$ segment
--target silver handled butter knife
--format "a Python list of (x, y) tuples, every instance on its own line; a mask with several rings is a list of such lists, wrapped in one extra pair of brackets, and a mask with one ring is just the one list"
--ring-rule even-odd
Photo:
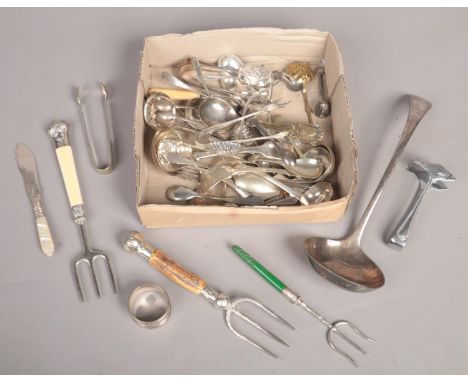
[(16, 158), (18, 167), (22, 175), (27, 195), (31, 203), (35, 217), (37, 231), (42, 252), (49, 257), (54, 254), (54, 245), (48, 223), (43, 211), (41, 198), (41, 194), (35, 158), (31, 148), (24, 144), (18, 143), (16, 147)]

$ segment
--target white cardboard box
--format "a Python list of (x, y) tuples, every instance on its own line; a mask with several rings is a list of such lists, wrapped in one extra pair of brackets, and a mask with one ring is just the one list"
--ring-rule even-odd
[[(263, 224), (336, 221), (343, 216), (355, 192), (357, 184), (356, 148), (352, 130), (352, 119), (345, 84), (342, 58), (334, 39), (330, 33), (307, 29), (244, 28), (204, 31), (185, 35), (173, 34), (146, 38), (141, 56), (134, 122), (135, 157), (136, 163), (137, 210), (143, 224), (147, 227), (213, 226), (243, 224)], [(145, 126), (143, 115), (144, 100), (150, 87), (169, 87), (159, 78), (163, 69), (174, 73), (174, 68), (187, 57), (194, 56), (205, 62), (215, 63), (220, 55), (235, 53), (245, 62), (259, 62), (273, 69), (282, 69), (290, 61), (306, 61), (312, 65), (317, 64), (324, 58), (328, 92), (332, 105), (330, 118), (324, 123), (327, 142), (333, 146), (336, 158), (336, 172), (334, 184), (337, 196), (331, 201), (316, 205), (280, 207), (273, 208), (173, 205), (165, 197), (165, 189), (172, 184), (187, 184), (178, 177), (163, 173), (151, 160), (150, 143), (155, 131)], [(291, 100), (291, 105), (296, 105), (286, 112), (296, 120), (306, 119), (300, 94), (285, 91), (281, 98)], [(318, 80), (310, 83), (309, 94), (317, 94)]]

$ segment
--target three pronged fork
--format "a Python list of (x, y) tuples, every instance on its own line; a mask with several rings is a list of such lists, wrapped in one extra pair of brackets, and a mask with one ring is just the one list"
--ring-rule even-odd
[(246, 252), (235, 244), (232, 248), (235, 253), (247, 264), (264, 278), (269, 283), (276, 289), (282, 293), (289, 301), (296, 305), (299, 305), (309, 313), (316, 319), (328, 327), (326, 335), (327, 341), (330, 347), (335, 351), (344, 357), (356, 367), (358, 367), (358, 363), (346, 352), (335, 344), (334, 339), (334, 335), (338, 336), (348, 343), (362, 354), (367, 355), (364, 349), (355, 342), (339, 330), (343, 327), (348, 327), (351, 329), (363, 339), (372, 343), (378, 343), (367, 336), (354, 325), (348, 321), (342, 320), (334, 322), (330, 322), (325, 319), (317, 312), (307, 305), (298, 294), (294, 292), (290, 289), (272, 273)]
[(199, 276), (185, 269), (160, 250), (145, 242), (143, 236), (137, 232), (133, 231), (126, 234), (123, 244), (123, 248), (128, 252), (138, 254), (147, 259), (151, 266), (182, 287), (195, 294), (204, 296), (214, 307), (224, 310), (226, 322), (231, 332), (241, 339), (258, 349), (273, 357), (278, 358), (276, 354), (269, 350), (235, 328), (232, 321), (233, 314), (283, 345), (288, 346), (284, 341), (272, 332), (265, 328), (242, 312), (238, 308), (241, 303), (248, 303), (252, 304), (291, 329), (295, 329), (287, 321), (255, 299), (244, 297), (231, 299), (226, 295), (207, 285), (206, 281)]

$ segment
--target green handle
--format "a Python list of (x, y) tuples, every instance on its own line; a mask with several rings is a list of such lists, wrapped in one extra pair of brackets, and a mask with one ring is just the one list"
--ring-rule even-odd
[(281, 292), (288, 287), (272, 273), (267, 269), (260, 263), (252, 257), (240, 247), (236, 245), (232, 245), (232, 250), (246, 263), (259, 274), (276, 289)]

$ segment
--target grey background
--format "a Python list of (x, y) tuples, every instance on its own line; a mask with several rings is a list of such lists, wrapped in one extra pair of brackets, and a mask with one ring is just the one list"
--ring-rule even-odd
[[(1, 9), (0, 14), (0, 65), (2, 210), (0, 272), (0, 373), (439, 373), (464, 373), (468, 371), (467, 269), (466, 178), (468, 138), (467, 120), (468, 12), (463, 9), (23, 9)], [(289, 349), (260, 338), (281, 356), (280, 360), (270, 359), (232, 336), (225, 326), (221, 312), (172, 283), (146, 265), (143, 260), (127, 255), (119, 246), (118, 235), (128, 229), (142, 230), (134, 205), (135, 196), (132, 127), (138, 58), (144, 36), (210, 29), (251, 26), (265, 26), (291, 28), (311, 27), (333, 32), (343, 54), (359, 154), (360, 188), (346, 217), (338, 223), (290, 225), (144, 230), (148, 239), (194, 271), (204, 276), (212, 285), (234, 295), (250, 294), (277, 310), (298, 328), (296, 334), (271, 322), (271, 327), (291, 344)], [(435, 105), (415, 134), (377, 208), (362, 242), (366, 252), (382, 267), (388, 280), (383, 289), (367, 294), (355, 294), (340, 289), (322, 279), (309, 266), (302, 248), (303, 240), (310, 235), (343, 236), (365, 207), (390, 157), (403, 126), (407, 109), (396, 101), (405, 93), (421, 94)], [(80, 304), (70, 273), (70, 260), (82, 251), (77, 228), (70, 218), (68, 205), (52, 145), (45, 132), (51, 120), (66, 119), (72, 124), (72, 140), (91, 230), (92, 242), (113, 256), (121, 293), (116, 298), (105, 288), (105, 298), (99, 300), (90, 293), (87, 304)], [(264, 262), (329, 319), (348, 318), (380, 342), (379, 346), (365, 344), (370, 354), (357, 370), (326, 346), (323, 326), (283, 299), (228, 250), (228, 243), (237, 243)], [(114, 173), (106, 176), (97, 175), (90, 166), (72, 92), (73, 86), (101, 79), (111, 84), (112, 113), (117, 134), (120, 161)], [(458, 179), (447, 191), (428, 193), (406, 250), (402, 254), (388, 248), (383, 241), (400, 216), (418, 186), (414, 175), (405, 170), (405, 162), (416, 158), (444, 164)], [(36, 153), (47, 213), (56, 239), (57, 249), (55, 257), (46, 259), (38, 250), (31, 212), (14, 159), (15, 142), (29, 143)], [(125, 307), (130, 289), (144, 281), (155, 281), (168, 290), (174, 308), (169, 322), (160, 329), (144, 330), (131, 321)]]

